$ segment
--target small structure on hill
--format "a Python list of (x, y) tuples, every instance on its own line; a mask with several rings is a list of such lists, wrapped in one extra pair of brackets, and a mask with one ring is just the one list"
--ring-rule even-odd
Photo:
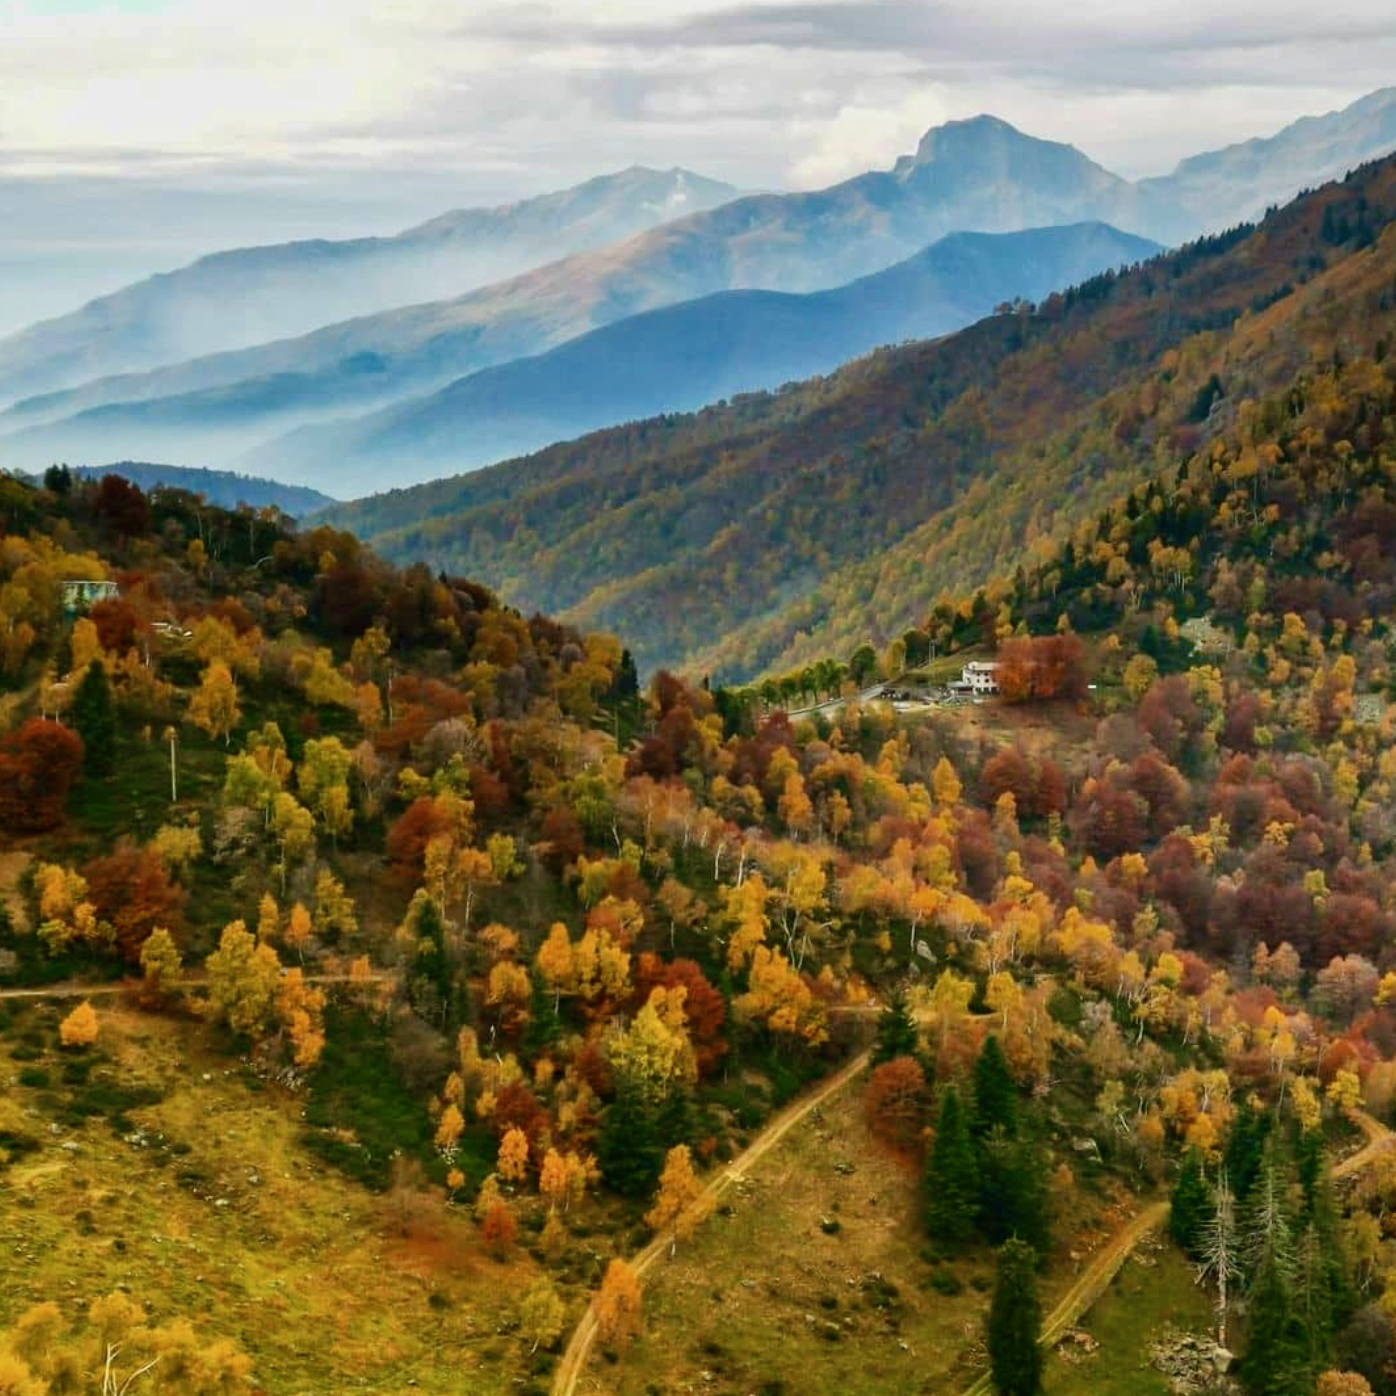
[(64, 610), (69, 614), (76, 614), (85, 611), (98, 602), (117, 598), (121, 594), (117, 583), (111, 580), (65, 579), (62, 583), (62, 595)]
[(950, 684), (951, 691), (972, 696), (994, 696), (1000, 693), (998, 677), (999, 663), (991, 661), (972, 661), (964, 664), (960, 681)]

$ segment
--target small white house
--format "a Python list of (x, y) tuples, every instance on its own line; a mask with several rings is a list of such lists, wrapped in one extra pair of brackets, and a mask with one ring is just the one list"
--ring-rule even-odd
[(97, 602), (116, 598), (121, 594), (116, 582), (109, 580), (65, 579), (62, 583), (62, 594), (64, 609), (70, 614), (85, 611)]
[(974, 695), (996, 695), (1000, 692), (997, 674), (999, 666), (997, 662), (972, 661), (965, 664), (962, 671), (961, 686)]

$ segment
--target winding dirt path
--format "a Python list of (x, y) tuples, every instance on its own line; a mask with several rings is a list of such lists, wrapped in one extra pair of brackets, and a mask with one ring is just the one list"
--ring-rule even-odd
[[(869, 1063), (870, 1051), (864, 1051), (778, 1114), (747, 1148), (713, 1175), (694, 1207), (709, 1210), (719, 1197), (783, 1139), (790, 1130), (859, 1075)], [(598, 1331), (594, 1297), (571, 1336), (556, 1369), (552, 1389), (553, 1396), (574, 1396)], [(631, 1257), (629, 1263), (637, 1275), (643, 1275), (671, 1245), (668, 1232), (660, 1235)]]
[(1391, 1129), (1378, 1121), (1364, 1111), (1351, 1110), (1348, 1117), (1366, 1134), (1368, 1142), (1365, 1146), (1332, 1168), (1332, 1178), (1339, 1179), (1350, 1177), (1371, 1165), (1377, 1157), (1390, 1148), (1396, 1136)]
[[(1162, 1200), (1144, 1209), (1119, 1230), (1095, 1256), (1067, 1293), (1044, 1319), (1040, 1341), (1044, 1347), (1052, 1347), (1069, 1329), (1073, 1328), (1108, 1288), (1115, 1276), (1145, 1236), (1165, 1225), (1171, 1209), (1168, 1200)], [(1350, 1178), (1368, 1167), (1396, 1142), (1396, 1133), (1363, 1111), (1353, 1110), (1348, 1115), (1368, 1139), (1365, 1145), (1332, 1168), (1333, 1179)], [(964, 1396), (983, 1396), (992, 1391), (991, 1376), (986, 1373), (964, 1392)]]
[[(1148, 1205), (1120, 1228), (1096, 1253), (1072, 1285), (1044, 1318), (1040, 1342), (1049, 1349), (1074, 1327), (1104, 1293), (1143, 1239), (1166, 1224), (1171, 1205), (1167, 1199)], [(719, 1196), (781, 1141), (796, 1124), (852, 1081), (868, 1064), (870, 1052), (864, 1052), (778, 1115), (747, 1149), (711, 1178), (698, 1205), (709, 1209)], [(593, 1298), (573, 1332), (555, 1372), (551, 1396), (574, 1396), (597, 1335), (597, 1323)], [(1345, 1179), (1362, 1171), (1396, 1144), (1396, 1133), (1363, 1111), (1353, 1110), (1349, 1116), (1367, 1138), (1365, 1145), (1332, 1168), (1334, 1179)], [(637, 1275), (643, 1275), (669, 1247), (669, 1237), (664, 1233), (634, 1255), (630, 1262)], [(991, 1376), (986, 1371), (962, 1395), (986, 1396), (993, 1391)]]

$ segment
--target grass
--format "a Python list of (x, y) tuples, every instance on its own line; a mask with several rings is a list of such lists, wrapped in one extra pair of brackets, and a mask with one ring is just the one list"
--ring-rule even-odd
[(503, 1265), (483, 1254), (474, 1223), (435, 1194), (385, 1198), (355, 1184), (304, 1148), (303, 1098), (250, 1082), (241, 1067), (215, 1052), (200, 1026), (103, 1008), (101, 1038), (91, 1053), (76, 1057), (57, 1047), (58, 1011), (38, 1005), (14, 1010), (0, 1040), (0, 1217), (0, 1328), (7, 1327), (32, 1304), (50, 1298), (73, 1311), (121, 1285), (159, 1320), (183, 1315), (211, 1339), (231, 1336), (254, 1358), (257, 1385), (286, 1396), (348, 1390), (396, 1396), (473, 1396), (527, 1390), (532, 1364), (511, 1332), (517, 1298), (537, 1271), (524, 1251)]
[(1047, 1396), (1170, 1396), (1169, 1380), (1152, 1365), (1151, 1347), (1166, 1326), (1193, 1332), (1209, 1332), (1214, 1322), (1210, 1298), (1193, 1281), (1192, 1270), (1177, 1249), (1154, 1238), (1140, 1247), (1080, 1326), (1100, 1345), (1094, 1352), (1084, 1353), (1069, 1341), (1048, 1357), (1045, 1386)]
[[(985, 1246), (943, 1260), (929, 1247), (920, 1225), (918, 1169), (877, 1147), (863, 1124), (859, 1089), (855, 1085), (796, 1128), (744, 1182), (729, 1190), (719, 1211), (646, 1278), (644, 1335), (616, 1360), (595, 1356), (578, 1389), (624, 1396), (674, 1396), (691, 1391), (789, 1396), (937, 1393), (958, 1396), (983, 1367), (982, 1329), (992, 1278), (992, 1252)], [(1104, 1237), (1119, 1221), (1107, 1205), (1075, 1188), (1058, 1190), (1059, 1231), (1077, 1248)], [(1078, 1268), (1064, 1252), (1057, 1255), (1043, 1282), (1047, 1303), (1070, 1284)]]

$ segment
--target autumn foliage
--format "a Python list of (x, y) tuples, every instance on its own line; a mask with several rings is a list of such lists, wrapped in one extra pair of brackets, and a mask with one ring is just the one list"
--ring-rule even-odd
[(44, 832), (58, 827), (65, 818), (70, 790), (82, 771), (83, 749), (80, 737), (60, 723), (32, 717), (16, 731), (0, 737), (0, 828), (21, 832)]

